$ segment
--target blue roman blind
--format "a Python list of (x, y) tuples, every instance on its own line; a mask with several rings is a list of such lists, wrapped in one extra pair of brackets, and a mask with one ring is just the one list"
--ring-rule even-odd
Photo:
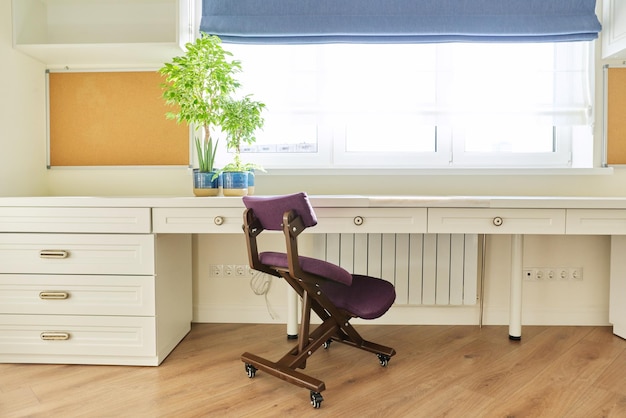
[(596, 0), (203, 0), (202, 20), (200, 30), (221, 37), (224, 42), (269, 44), (332, 43), (422, 43), (445, 42), (546, 42), (594, 40), (602, 28), (595, 14)]

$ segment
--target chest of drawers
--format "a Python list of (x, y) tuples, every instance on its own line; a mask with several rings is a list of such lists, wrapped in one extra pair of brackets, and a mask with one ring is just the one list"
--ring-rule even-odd
[(189, 330), (191, 321), (191, 239), (189, 235), (169, 234), (163, 236), (151, 232), (151, 213), (149, 208), (3, 208), (0, 212), (0, 361), (7, 362), (143, 365), (159, 365)]

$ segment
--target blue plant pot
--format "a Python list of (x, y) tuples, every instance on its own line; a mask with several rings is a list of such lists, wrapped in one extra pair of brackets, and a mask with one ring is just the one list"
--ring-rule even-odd
[(193, 169), (193, 192), (195, 196), (201, 197), (212, 196), (216, 196), (219, 194), (220, 180), (221, 180), (220, 176), (214, 179), (213, 178), (216, 173), (215, 171), (207, 172), (201, 172), (197, 169)]
[(224, 196), (244, 196), (248, 194), (248, 172), (230, 172), (226, 171), (222, 173), (223, 191)]
[(255, 192), (255, 174), (253, 170), (249, 170), (251, 171), (248, 171), (248, 195), (253, 195)]

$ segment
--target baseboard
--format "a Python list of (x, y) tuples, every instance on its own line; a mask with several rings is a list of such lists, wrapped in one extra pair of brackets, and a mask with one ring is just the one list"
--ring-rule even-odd
[[(375, 320), (368, 320), (354, 319), (352, 323), (402, 325), (479, 325), (480, 305), (467, 306), (394, 306), (382, 317)], [(202, 323), (279, 323), (283, 324), (287, 322), (287, 306), (271, 306), (273, 316), (268, 312), (268, 308), (264, 305), (203, 305), (194, 307), (193, 322)], [(545, 308), (546, 309), (524, 310), (522, 316), (522, 325), (528, 325), (600, 326), (609, 325), (607, 309), (566, 310)], [(509, 319), (509, 313), (508, 308), (495, 308), (485, 307), (482, 321), (483, 325), (508, 325)], [(312, 322), (317, 322), (315, 317)]]

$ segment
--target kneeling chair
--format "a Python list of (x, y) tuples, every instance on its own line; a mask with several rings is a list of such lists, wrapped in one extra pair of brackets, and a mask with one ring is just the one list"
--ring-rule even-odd
[[(386, 367), (395, 349), (364, 340), (348, 321), (352, 318), (374, 319), (383, 315), (391, 306), (396, 298), (393, 284), (380, 279), (362, 275), (351, 274), (337, 265), (318, 259), (298, 255), (298, 236), (307, 228), (317, 225), (316, 216), (305, 192), (288, 195), (271, 197), (253, 196), (242, 197), (246, 208), (244, 215), (244, 230), (247, 242), (250, 266), (254, 269), (286, 280), (302, 299), (302, 312), (297, 345), (275, 363), (247, 352), (241, 355), (248, 377), (253, 378), (258, 369), (297, 386), (309, 389), (311, 402), (314, 408), (319, 408), (323, 399), (321, 392), (326, 389), (324, 382), (296, 370), (305, 368), (307, 359), (321, 347), (328, 348), (332, 340), (376, 354), (382, 367)], [(283, 232), (286, 243), (286, 253), (276, 252), (258, 252), (257, 237), (264, 230)], [(311, 310), (323, 320), (314, 330), (310, 330)]]

